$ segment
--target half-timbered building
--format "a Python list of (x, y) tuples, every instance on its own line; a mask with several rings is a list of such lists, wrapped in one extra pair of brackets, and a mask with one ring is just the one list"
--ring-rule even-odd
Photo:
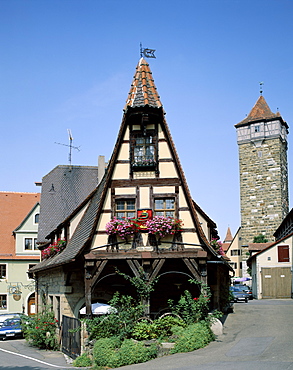
[[(142, 277), (147, 284), (157, 280), (149, 301), (149, 314), (154, 317), (166, 308), (168, 299), (178, 299), (187, 288), (196, 298), (200, 293), (200, 285), (190, 283), (190, 278), (209, 285), (212, 293), (211, 308), (222, 308), (226, 291), (229, 285), (229, 274), (232, 270), (225, 257), (212, 247), (211, 240), (218, 237), (216, 225), (193, 200), (172, 139), (165, 117), (165, 113), (153, 79), (149, 65), (143, 57), (138, 63), (131, 87), (124, 109), (123, 117), (115, 147), (103, 178), (97, 187), (72, 213), (47, 235), (48, 244), (55, 244), (55, 248), (45, 248), (41, 262), (33, 270), (35, 275), (38, 295), (38, 303), (47, 302), (53, 305), (58, 317), (62, 314), (78, 317), (80, 309), (85, 305), (87, 314), (91, 315), (91, 304), (95, 302), (107, 303), (117, 290), (122, 294), (136, 295), (135, 288), (120, 272), (131, 277)], [(63, 246), (58, 249), (58, 243)]]

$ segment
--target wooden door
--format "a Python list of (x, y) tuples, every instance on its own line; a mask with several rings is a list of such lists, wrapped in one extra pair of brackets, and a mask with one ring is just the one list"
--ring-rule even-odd
[(34, 293), (29, 297), (28, 302), (28, 315), (30, 316), (35, 315), (36, 311), (35, 300), (35, 293)]
[(261, 268), (262, 284), (262, 298), (291, 298), (292, 277), (291, 268), (289, 267), (277, 267), (273, 268)]

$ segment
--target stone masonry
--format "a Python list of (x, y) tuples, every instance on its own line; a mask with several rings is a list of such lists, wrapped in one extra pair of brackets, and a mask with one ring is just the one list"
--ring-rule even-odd
[(280, 140), (280, 138), (266, 140), (258, 147), (252, 142), (244, 143), (239, 146), (240, 186), (241, 218), (241, 229), (242, 245), (246, 245), (253, 242), (253, 237), (262, 234), (270, 241), (274, 241), (273, 234), (288, 212), (288, 194), (287, 147), (287, 143)]

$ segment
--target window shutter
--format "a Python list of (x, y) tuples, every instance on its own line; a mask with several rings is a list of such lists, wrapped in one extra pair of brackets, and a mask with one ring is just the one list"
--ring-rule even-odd
[(287, 245), (279, 245), (278, 248), (278, 262), (289, 262), (289, 246)]

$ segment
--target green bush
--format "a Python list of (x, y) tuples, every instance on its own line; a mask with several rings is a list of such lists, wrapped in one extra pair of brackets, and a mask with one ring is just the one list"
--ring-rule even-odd
[(51, 307), (45, 306), (41, 312), (31, 318), (22, 320), (22, 325), (25, 339), (33, 345), (41, 349), (45, 349), (56, 350), (58, 347), (58, 343), (56, 333), (57, 326), (58, 320), (55, 320), (54, 313), (51, 309)]
[(144, 346), (143, 342), (138, 342), (131, 339), (126, 339), (123, 343), (118, 353), (119, 361), (119, 366), (123, 366), (128, 365), (145, 362), (148, 361), (157, 356), (157, 345), (152, 345), (149, 347)]
[(76, 358), (73, 362), (73, 366), (78, 367), (85, 367), (92, 366), (92, 361), (86, 353), (83, 353), (82, 355)]
[(148, 340), (152, 339), (157, 338), (157, 336), (154, 331), (154, 326), (153, 322), (150, 322), (146, 320), (142, 320), (135, 324), (132, 334), (132, 336), (134, 339), (141, 340)]
[(102, 338), (97, 340), (94, 345), (93, 352), (93, 360), (96, 365), (100, 366), (117, 367), (119, 366), (117, 352), (120, 347), (121, 343), (120, 339), (117, 337), (112, 337), (110, 338)]
[(109, 302), (109, 303), (115, 310), (109, 314), (100, 316), (93, 319), (89, 319), (85, 320), (86, 322), (87, 328), (90, 334), (90, 339), (97, 339), (110, 337), (114, 336), (118, 336), (121, 340), (126, 338), (130, 338), (132, 334), (135, 325), (138, 319), (143, 316), (144, 312), (144, 307), (136, 302), (131, 296), (120, 296), (119, 293), (115, 293), (113, 297)]
[(93, 356), (94, 362), (97, 366), (103, 366), (112, 368), (116, 368), (122, 366), (149, 361), (151, 359), (157, 357), (157, 348), (155, 344), (149, 347), (145, 347), (143, 343), (135, 341), (131, 339), (127, 339), (121, 343), (118, 337), (113, 337), (111, 338), (102, 338), (97, 341), (94, 346), (93, 352)]
[(156, 334), (157, 338), (163, 339), (167, 338), (173, 334), (173, 327), (184, 327), (186, 326), (185, 321), (180, 318), (169, 315), (154, 321), (153, 326), (154, 333)]
[(193, 351), (197, 349), (202, 348), (215, 339), (214, 335), (210, 328), (209, 324), (203, 321), (190, 325), (183, 330), (181, 332), (178, 340), (176, 340), (174, 348), (171, 351), (172, 355), (174, 353), (188, 352)]
[(172, 326), (186, 326), (183, 320), (177, 317), (169, 316), (165, 316), (165, 317), (155, 320), (151, 322), (147, 320), (143, 320), (139, 322), (135, 325), (132, 333), (132, 337), (138, 340), (144, 340), (157, 339), (157, 338), (161, 339), (165, 339), (172, 335)]

